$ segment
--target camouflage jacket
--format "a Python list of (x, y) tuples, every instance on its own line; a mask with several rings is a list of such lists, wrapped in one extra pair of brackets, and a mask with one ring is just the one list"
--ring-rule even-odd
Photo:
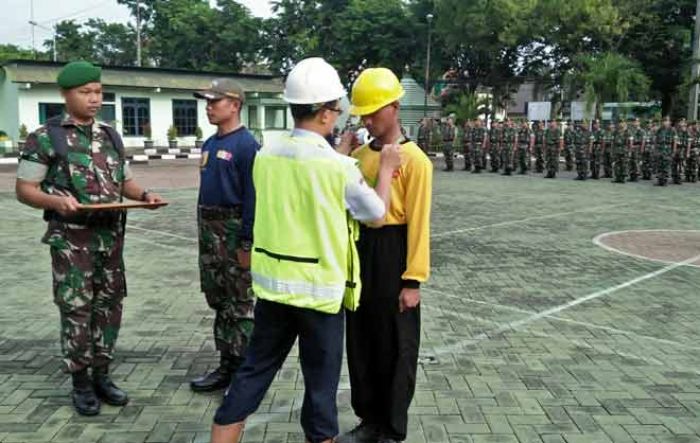
[(594, 136), (593, 133), (584, 128), (580, 128), (575, 130), (573, 134), (573, 145), (588, 148), (590, 142), (594, 140)]
[(563, 134), (559, 128), (553, 130), (549, 128), (545, 130), (544, 136), (545, 146), (550, 147), (556, 147), (558, 150), (560, 142), (563, 138)]
[(528, 146), (530, 145), (530, 141), (533, 134), (533, 132), (529, 129), (522, 128), (517, 131), (518, 137), (518, 144), (521, 146)]
[(612, 148), (612, 152), (617, 153), (622, 153), (626, 152), (631, 137), (631, 133), (628, 129), (622, 130), (617, 129), (613, 135)]
[(516, 129), (508, 127), (503, 129), (503, 133), (502, 140), (505, 146), (512, 147), (516, 141), (517, 131)]
[(544, 146), (545, 142), (545, 137), (544, 139), (545, 134), (545, 130), (541, 129), (538, 129), (534, 131), (535, 137), (535, 146)]
[(655, 144), (658, 149), (667, 150), (669, 151), (673, 149), (673, 143), (678, 140), (677, 134), (674, 129), (670, 128), (660, 128), (656, 134), (656, 142)]
[(640, 149), (642, 145), (645, 141), (647, 137), (645, 129), (639, 128), (633, 128), (629, 130), (631, 139), (632, 139), (632, 144), (635, 149)]
[(476, 127), (478, 128), (473, 128), (471, 131), (471, 137), (472, 143), (482, 145), (487, 136), (487, 129), (483, 127)]
[[(90, 126), (81, 126), (69, 117), (65, 116), (61, 124), (66, 129), (68, 150), (65, 164), (59, 161), (54, 150), (46, 126), (40, 127), (27, 138), (25, 147), (20, 154), (20, 171), (24, 162), (33, 162), (32, 168), (40, 168), (46, 171), (40, 187), (45, 193), (55, 195), (61, 191), (68, 192), (81, 204), (119, 202), (123, 182), (131, 177), (127, 166), (120, 160), (119, 155), (107, 133), (102, 128), (107, 124), (96, 121)], [(96, 251), (105, 251), (114, 247), (123, 235), (123, 228), (118, 222), (106, 227), (89, 227), (49, 220), (47, 232), (41, 241), (58, 249), (82, 249)]]

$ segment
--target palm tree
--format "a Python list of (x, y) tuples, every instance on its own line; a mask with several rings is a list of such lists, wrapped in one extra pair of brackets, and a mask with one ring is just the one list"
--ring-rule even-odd
[(596, 118), (601, 118), (603, 103), (608, 102), (627, 102), (631, 97), (640, 100), (646, 97), (649, 91), (650, 81), (637, 62), (620, 54), (607, 52), (602, 54), (592, 55), (581, 55), (574, 59), (574, 70), (566, 76), (565, 83), (570, 90), (574, 92), (583, 90), (587, 113), (592, 112), (594, 105)]
[(467, 121), (476, 119), (480, 115), (488, 112), (489, 104), (489, 100), (486, 98), (475, 93), (463, 92), (455, 103), (448, 105), (445, 109), (448, 114), (455, 114), (455, 123), (460, 125)]

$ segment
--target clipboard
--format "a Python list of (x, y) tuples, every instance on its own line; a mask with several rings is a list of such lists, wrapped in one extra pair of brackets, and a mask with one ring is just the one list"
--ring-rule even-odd
[(117, 211), (131, 209), (154, 209), (166, 206), (170, 203), (164, 201), (156, 203), (150, 203), (134, 201), (126, 201), (128, 202), (114, 203), (87, 204), (81, 205), (80, 210), (88, 212), (105, 211)]

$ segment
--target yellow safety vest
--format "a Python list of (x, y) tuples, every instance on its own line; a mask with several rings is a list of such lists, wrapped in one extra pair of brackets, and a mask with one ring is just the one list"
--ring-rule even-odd
[(344, 200), (347, 177), (347, 162), (357, 165), (355, 160), (338, 154), (320, 138), (294, 135), (286, 137), (261, 149), (254, 160), (253, 174), (256, 196), (253, 251), (251, 261), (252, 286), (255, 294), (259, 298), (297, 307), (333, 314), (338, 313), (343, 302), (348, 309), (354, 310), (358, 307), (361, 288), (359, 274), (359, 261), (355, 243), (359, 234), (358, 224), (349, 217)]

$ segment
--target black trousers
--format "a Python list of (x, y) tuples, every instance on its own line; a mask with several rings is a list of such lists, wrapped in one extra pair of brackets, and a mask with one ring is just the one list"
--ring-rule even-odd
[(214, 422), (219, 425), (227, 425), (243, 421), (257, 409), (277, 373), (298, 337), (301, 368), (304, 380), (305, 392), (300, 419), (307, 441), (317, 443), (336, 437), (338, 432), (336, 397), (342, 362), (344, 314), (342, 310), (337, 314), (327, 314), (259, 299), (255, 308), (255, 324), (251, 340), (246, 352), (245, 361), (236, 373), (214, 418)]
[(364, 421), (378, 426), (386, 437), (402, 441), (407, 437), (408, 410), (415, 391), (417, 364), (420, 335), (420, 307), (399, 313), (399, 295), (402, 288), (402, 275), (406, 268), (407, 238), (407, 226), (385, 226), (379, 229), (362, 228), (358, 248), (361, 266), (362, 291), (359, 310), (347, 313), (347, 354), (351, 387), (351, 401), (355, 414)]

